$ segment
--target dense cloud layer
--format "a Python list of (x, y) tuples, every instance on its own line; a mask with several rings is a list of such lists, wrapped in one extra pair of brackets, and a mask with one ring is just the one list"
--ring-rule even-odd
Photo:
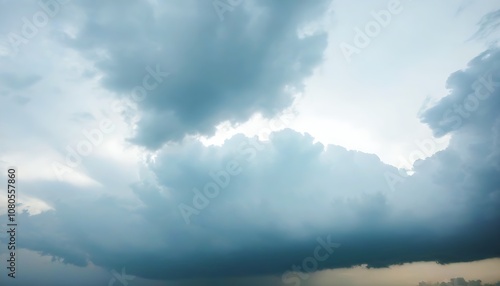
[[(293, 90), (301, 90), (303, 81), (321, 60), (323, 51), (327, 44), (326, 34), (320, 31), (308, 36), (301, 36), (297, 30), (319, 18), (331, 2), (326, 0), (308, 2), (294, 1), (247, 1), (223, 14), (225, 21), (220, 21), (214, 8), (212, 2), (203, 1), (159, 2), (147, 5), (142, 1), (128, 1), (128, 5), (120, 5), (107, 1), (80, 1), (82, 17), (76, 17), (77, 31), (73, 37), (64, 35), (64, 42), (88, 56), (104, 74), (103, 82), (109, 89), (122, 95), (138, 98), (141, 116), (133, 142), (154, 149), (169, 141), (178, 141), (188, 134), (214, 135), (216, 125), (224, 121), (235, 123), (244, 122), (257, 112), (270, 117), (291, 104)], [(148, 66), (155, 71), (153, 78), (143, 81)], [(153, 81), (158, 77), (162, 78), (158, 84)]]
[[(312, 137), (288, 130), (273, 133), (267, 143), (239, 135), (225, 142), (223, 146), (206, 147), (194, 140), (164, 147), (149, 165), (150, 176), (133, 187), (142, 204), (140, 208), (129, 207), (111, 197), (54, 203), (56, 210), (25, 219), (26, 247), (62, 257), (69, 263), (84, 265), (87, 260), (109, 269), (125, 267), (132, 274), (150, 278), (175, 278), (274, 274), (281, 275), (295, 264), (302, 267), (304, 259), (312, 256), (316, 246), (331, 243), (329, 259), (319, 262), (315, 270), (364, 264), (375, 267), (414, 261), (437, 261), (444, 263), (482, 259), (500, 256), (498, 223), (500, 219), (500, 207), (498, 142), (499, 121), (497, 109), (500, 99), (497, 87), (498, 71), (490, 69), (500, 63), (500, 51), (490, 50), (471, 61), (467, 69), (450, 76), (451, 94), (422, 115), (433, 128), (441, 123), (438, 110), (446, 111), (472, 90), (470, 85), (485, 72), (493, 71), (494, 91), (460, 128), (455, 128), (449, 148), (417, 164), (414, 176), (404, 177), (393, 167), (383, 164), (376, 156), (315, 143)], [(387, 179), (388, 172), (399, 177), (392, 192)], [(285, 274), (284, 279), (290, 283), (300, 276)], [(53, 237), (47, 237), (48, 226)], [(87, 213), (84, 219), (78, 214)]]
[[(301, 88), (301, 82), (319, 61), (327, 40), (323, 33), (300, 39), (296, 28), (320, 16), (328, 1), (305, 2), (301, 1), (246, 1), (226, 15), (226, 21), (220, 22), (210, 2), (181, 1), (175, 5), (130, 3), (119, 7), (108, 2), (76, 2), (83, 12), (75, 15), (75, 34), (62, 37), (64, 42), (93, 61), (104, 76), (103, 85), (125, 97), (141, 82), (148, 67), (174, 73), (138, 103), (141, 117), (134, 142), (158, 151), (155, 158), (144, 167), (141, 181), (132, 186), (136, 201), (103, 194), (105, 188), (118, 188), (117, 163), (106, 164), (90, 157), (83, 163), (92, 177), (102, 183), (102, 187), (78, 187), (59, 182), (35, 180), (26, 183), (23, 188), (36, 191), (39, 198), (50, 203), (54, 209), (35, 216), (20, 215), (24, 232), (18, 243), (23, 247), (61, 258), (67, 263), (83, 266), (90, 262), (108, 269), (127, 269), (127, 273), (148, 278), (164, 279), (274, 274), (285, 282), (295, 282), (303, 276), (286, 271), (304, 271), (311, 256), (317, 263), (310, 271), (364, 264), (374, 268), (414, 261), (459, 262), (500, 256), (500, 209), (500, 131), (499, 104), (500, 50), (492, 48), (471, 61), (467, 69), (452, 74), (447, 82), (451, 93), (422, 114), (422, 121), (432, 128), (437, 136), (452, 134), (452, 141), (447, 149), (415, 164), (415, 173), (409, 178), (400, 170), (381, 162), (377, 156), (316, 143), (311, 136), (288, 129), (271, 134), (269, 141), (263, 142), (237, 134), (220, 146), (207, 147), (194, 139), (184, 138), (188, 134), (212, 134), (216, 125), (222, 121), (242, 122), (257, 111), (270, 117), (290, 104), (291, 95), (284, 87)], [(28, 87), (38, 81), (37, 77), (16, 77), (9, 74), (1, 79), (6, 89)]]

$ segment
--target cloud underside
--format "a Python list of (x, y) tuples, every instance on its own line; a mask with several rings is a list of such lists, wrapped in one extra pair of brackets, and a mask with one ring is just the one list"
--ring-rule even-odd
[[(271, 134), (270, 140), (265, 142), (239, 135), (227, 140), (224, 145), (207, 147), (195, 140), (187, 140), (160, 150), (154, 163), (150, 163), (145, 170), (150, 176), (132, 187), (143, 206), (134, 210), (114, 197), (78, 200), (78, 204), (56, 202), (55, 210), (23, 219), (27, 247), (62, 257), (68, 262), (84, 266), (88, 260), (109, 269), (125, 267), (131, 274), (149, 278), (166, 279), (195, 277), (282, 274), (313, 254), (318, 238), (341, 244), (327, 260), (318, 264), (318, 269), (345, 267), (361, 264), (376, 267), (415, 261), (436, 261), (444, 263), (476, 260), (500, 256), (498, 222), (500, 197), (498, 143), (500, 120), (495, 108), (500, 102), (500, 94), (496, 91), (457, 128), (451, 130), (452, 140), (448, 148), (416, 164), (414, 175), (405, 177), (395, 168), (381, 162), (377, 156), (348, 150), (338, 146), (325, 146), (314, 142), (313, 138), (288, 129)], [(468, 68), (452, 75), (449, 80), (450, 94), (422, 115), (422, 119), (434, 128), (443, 128), (437, 110), (447, 110), (462, 101), (463, 95), (473, 92), (470, 81), (455, 78), (477, 78), (500, 63), (500, 50), (490, 50), (472, 60)], [(206, 187), (213, 198), (199, 199)], [(180, 205), (192, 208), (192, 212), (180, 211)], [(53, 237), (46, 237), (46, 231), (54, 233)], [(212, 186), (218, 186), (218, 195)]]
[[(243, 5), (224, 15), (232, 18), (230, 23), (219, 21), (216, 13), (205, 13), (213, 8), (211, 2), (185, 1), (181, 3), (156, 5), (152, 6), (137, 2), (119, 6), (105, 2), (80, 3), (84, 12), (89, 15), (96, 15), (78, 23), (79, 28), (76, 38), (66, 37), (64, 43), (84, 54), (104, 73), (103, 84), (111, 90), (125, 97), (138, 93), (134, 88), (142, 85), (146, 66), (157, 67), (171, 76), (152, 90), (148, 90), (144, 100), (138, 103), (141, 116), (133, 142), (151, 149), (157, 149), (167, 142), (180, 140), (187, 135), (213, 135), (217, 124), (228, 121), (234, 124), (244, 122), (257, 112), (269, 118), (292, 103), (293, 93), (302, 90), (302, 82), (322, 60), (322, 54), (327, 44), (327, 34), (322, 30), (302, 38), (297, 29), (314, 21), (328, 7), (329, 1), (324, 0), (308, 3), (295, 1), (252, 1), (250, 5)], [(134, 17), (123, 17), (131, 13)]]
[[(93, 61), (103, 74), (103, 85), (121, 97), (128, 95), (144, 75), (144, 67), (158, 64), (174, 74), (138, 103), (141, 116), (133, 142), (157, 151), (156, 160), (144, 166), (142, 180), (131, 186), (138, 201), (134, 203), (115, 197), (96, 197), (81, 195), (90, 190), (59, 183), (42, 181), (30, 183), (54, 209), (35, 216), (20, 215), (23, 226), (23, 247), (62, 258), (66, 263), (84, 266), (90, 262), (108, 269), (127, 269), (127, 274), (156, 279), (169, 279), (273, 274), (280, 276), (313, 255), (319, 239), (340, 244), (326, 261), (318, 262), (317, 270), (366, 264), (372, 268), (414, 261), (463, 262), (500, 256), (500, 207), (500, 124), (499, 107), (500, 49), (493, 48), (471, 60), (467, 68), (452, 74), (447, 83), (450, 93), (422, 114), (421, 120), (432, 128), (436, 135), (452, 134), (449, 148), (416, 163), (412, 177), (382, 162), (374, 155), (316, 143), (311, 136), (288, 129), (273, 133), (265, 142), (239, 134), (226, 141), (222, 146), (205, 146), (185, 135), (196, 134), (211, 135), (219, 122), (241, 123), (257, 112), (271, 117), (290, 105), (292, 96), (287, 87), (300, 89), (303, 81), (321, 61), (327, 35), (320, 32), (304, 38), (297, 36), (298, 23), (306, 24), (323, 13), (329, 1), (248, 1), (254, 5), (242, 6), (231, 13), (231, 21), (221, 23), (217, 17), (206, 13), (208, 2), (181, 1), (175, 7), (143, 5), (139, 2), (118, 6), (106, 2), (78, 4), (90, 16), (81, 23), (75, 37), (64, 42)], [(491, 73), (490, 88), (482, 86), (480, 98), (476, 95), (478, 80)], [(106, 171), (104, 165), (96, 163), (90, 172)], [(56, 200), (49, 196), (53, 190), (63, 190)], [(477, 100), (477, 108), (468, 108), (470, 100)], [(35, 78), (17, 81), (27, 85)], [(135, 17), (122, 17), (133, 11)]]

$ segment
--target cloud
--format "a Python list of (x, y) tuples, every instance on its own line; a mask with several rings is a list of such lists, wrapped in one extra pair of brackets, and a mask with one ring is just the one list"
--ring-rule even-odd
[(495, 96), (500, 83), (498, 75), (499, 73), (498, 63), (500, 56), (497, 47), (484, 52), (469, 62), (467, 69), (455, 72), (447, 79), (447, 88), (452, 92), (447, 96), (442, 98), (438, 104), (428, 110), (421, 116), (422, 122), (427, 123), (434, 131), (437, 136), (441, 136), (450, 132), (470, 128), (486, 130), (495, 120), (499, 102)]
[(318, 244), (340, 243), (328, 260), (318, 263), (318, 270), (364, 264), (377, 268), (411, 261), (437, 261), (444, 263), (475, 260), (500, 256), (498, 223), (500, 219), (499, 90), (495, 84), (499, 76), (500, 53), (498, 49), (488, 50), (471, 61), (466, 69), (453, 73), (447, 83), (451, 93), (422, 113), (421, 120), (432, 128), (437, 135), (452, 134), (452, 139), (447, 149), (415, 164), (415, 174), (399, 179), (396, 190), (392, 192), (386, 173), (402, 176), (400, 170), (381, 162), (377, 156), (330, 145), (316, 144), (312, 136), (287, 129), (274, 133), (264, 142), (238, 134), (219, 146), (205, 146), (186, 134), (212, 134), (215, 125), (222, 121), (243, 122), (256, 111), (271, 116), (290, 103), (291, 95), (283, 88), (290, 86), (300, 89), (302, 81), (320, 61), (326, 38), (320, 33), (304, 38), (297, 37), (297, 24), (316, 18), (328, 2), (250, 2), (237, 8), (221, 24), (209, 3), (186, 1), (174, 6), (134, 3), (118, 7), (107, 2), (79, 4), (84, 12), (74, 15), (79, 28), (74, 36), (67, 35), (66, 43), (93, 60), (104, 75), (102, 84), (123, 96), (142, 82), (145, 67), (155, 67), (159, 57), (159, 67), (175, 74), (138, 104), (141, 116), (133, 142), (157, 150), (154, 162), (148, 162), (141, 171), (142, 180), (131, 186), (135, 198), (109, 194), (108, 187), (115, 194), (128, 191), (119, 187), (119, 166), (99, 162), (100, 158), (88, 159), (89, 173), (104, 185), (82, 187), (45, 180), (34, 180), (24, 186), (52, 208), (36, 215), (19, 214), (24, 229), (20, 247), (59, 257), (66, 263), (81, 266), (91, 263), (109, 270), (126, 268), (128, 274), (151, 279), (168, 279), (273, 275), (279, 278), (313, 254)]
[(292, 103), (292, 89), (300, 90), (304, 80), (322, 60), (322, 54), (327, 44), (326, 32), (319, 31), (304, 37), (298, 35), (299, 28), (315, 20), (324, 13), (330, 1), (322, 0), (309, 3), (298, 1), (246, 1), (221, 23), (210, 2), (188, 1), (174, 4), (137, 2), (132, 1), (118, 7), (107, 2), (79, 2), (85, 16), (77, 17), (77, 31), (73, 37), (65, 35), (66, 43), (92, 60), (104, 75), (103, 84), (111, 90), (121, 95), (130, 94), (135, 86), (142, 84), (143, 75), (138, 73), (147, 66), (156, 67), (159, 73), (172, 72), (173, 76), (154, 90), (149, 92), (144, 100), (139, 103), (141, 119), (137, 124), (137, 132), (131, 141), (154, 150), (171, 141), (178, 141), (190, 134), (214, 135), (215, 126), (224, 121), (229, 121), (234, 124), (244, 122), (258, 112), (269, 118)]
[[(471, 137), (464, 134), (470, 129), (457, 130), (449, 148), (419, 163), (413, 176), (406, 178), (395, 192), (391, 192), (385, 176), (386, 172), (399, 173), (394, 167), (384, 164), (375, 156), (330, 145), (326, 147), (315, 142), (311, 136), (287, 129), (271, 134), (269, 141), (263, 142), (240, 135), (232, 137), (221, 146), (204, 146), (195, 139), (186, 139), (179, 143), (167, 145), (158, 152), (154, 163), (150, 162), (144, 172), (151, 174), (133, 187), (142, 205), (132, 208), (113, 196), (55, 203), (55, 211), (48, 211), (32, 218), (22, 218), (29, 229), (27, 247), (60, 256), (70, 263), (81, 264), (86, 258), (94, 264), (110, 269), (126, 267), (129, 274), (152, 279), (169, 279), (255, 275), (280, 275), (301, 264), (305, 257), (311, 256), (320, 239), (341, 244), (329, 259), (319, 264), (318, 269), (336, 268), (364, 264), (370, 267), (381, 267), (413, 261), (437, 261), (444, 263), (482, 259), (500, 255), (497, 242), (500, 234), (494, 226), (499, 222), (497, 170), (487, 163), (479, 165), (466, 154), (472, 144)], [(186, 225), (185, 214), (178, 208), (182, 203), (196, 209), (196, 214), (189, 216), (190, 223)], [(486, 62), (473, 61), (469, 72), (480, 71), (479, 67), (499, 59), (491, 55)], [(41, 239), (42, 228), (49, 221), (54, 237)], [(495, 109), (484, 108), (484, 119), (496, 120)], [(480, 132), (482, 141), (489, 142), (492, 135)], [(218, 194), (207, 188), (210, 183), (218, 185)], [(441, 102), (427, 111), (448, 107)], [(483, 125), (472, 125), (471, 130), (482, 129)], [(465, 86), (454, 86), (454, 92), (458, 91)], [(498, 100), (498, 92), (490, 99)], [(226, 175), (231, 169), (235, 176)], [(458, 145), (455, 138), (463, 138)], [(80, 213), (88, 213), (83, 220)]]
[(472, 39), (485, 39), (493, 33), (497, 31), (500, 26), (500, 10), (490, 12), (482, 17), (478, 24), (478, 30), (472, 37)]

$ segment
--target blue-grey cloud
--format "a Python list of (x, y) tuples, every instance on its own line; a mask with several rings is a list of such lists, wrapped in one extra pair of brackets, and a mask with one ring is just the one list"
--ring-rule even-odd
[[(103, 183), (103, 187), (77, 187), (62, 183), (35, 181), (26, 183), (24, 189), (50, 203), (56, 209), (35, 216), (19, 215), (23, 225), (23, 238), (19, 242), (21, 247), (62, 258), (64, 262), (80, 266), (91, 263), (109, 269), (126, 268), (129, 274), (152, 279), (173, 279), (203, 277), (224, 277), (271, 274), (278, 277), (313, 254), (319, 239), (341, 244), (328, 259), (318, 264), (318, 270), (364, 264), (375, 267), (415, 261), (437, 261), (443, 263), (474, 260), (500, 256), (500, 232), (497, 226), (500, 220), (500, 149), (499, 80), (500, 50), (488, 50), (471, 61), (466, 69), (452, 74), (448, 81), (450, 94), (422, 113), (422, 121), (429, 125), (437, 135), (452, 134), (452, 139), (447, 149), (415, 164), (415, 174), (401, 179), (394, 192), (388, 183), (386, 173), (401, 175), (398, 169), (381, 162), (377, 156), (330, 145), (326, 146), (314, 142), (314, 138), (288, 129), (271, 134), (269, 141), (263, 142), (237, 134), (220, 146), (206, 147), (196, 140), (184, 138), (184, 134), (213, 132), (214, 125), (222, 120), (244, 120), (255, 111), (271, 114), (286, 105), (288, 95), (278, 92), (285, 84), (297, 84), (319, 59), (317, 53), (324, 45), (322, 36), (297, 39), (295, 24), (319, 13), (318, 6), (300, 1), (293, 7), (283, 2), (263, 3), (255, 1), (267, 21), (258, 21), (246, 28), (236, 17), (243, 17), (251, 23), (255, 12), (251, 6), (233, 12), (234, 27), (227, 21), (220, 23), (215, 15), (205, 15), (212, 7), (185, 1), (177, 9), (188, 12), (171, 15), (183, 24), (183, 17), (202, 23), (168, 26), (168, 19), (160, 16), (169, 11), (138, 4), (117, 8), (105, 2), (96, 3), (98, 9), (82, 3), (86, 13), (99, 11), (94, 18), (85, 21), (77, 36), (67, 42), (89, 57), (103, 55), (96, 63), (105, 74), (104, 85), (117, 92), (124, 93), (140, 83), (144, 66), (155, 66), (153, 60), (164, 53), (154, 52), (156, 48), (170, 50), (173, 57), (161, 62), (161, 66), (176, 68), (176, 75), (140, 103), (143, 116), (135, 142), (158, 150), (156, 158), (144, 167), (142, 180), (131, 186), (136, 202), (109, 195), (96, 195), (105, 188), (117, 188), (116, 176), (111, 175), (119, 167), (90, 159), (83, 163), (92, 177)], [(275, 72), (303, 56), (304, 49), (311, 52), (307, 67), (291, 74)], [(248, 48), (266, 59), (248, 59), (248, 65), (232, 65), (246, 58), (230, 54), (224, 44), (241, 52)], [(219, 31), (203, 40), (209, 56), (205, 57), (196, 44), (210, 28)], [(179, 43), (170, 45), (168, 41), (149, 42), (164, 33), (177, 35)], [(280, 51), (285, 43), (302, 47), (290, 54), (266, 51), (271, 46)], [(151, 23), (152, 30), (135, 30), (126, 24), (141, 20)], [(209, 67), (221, 60), (221, 75), (213, 73)], [(141, 43), (135, 46), (124, 36), (131, 33)], [(276, 32), (275, 38), (258, 33), (259, 29)], [(131, 12), (137, 12), (137, 18), (117, 17)], [(260, 45), (245, 44), (249, 34), (256, 38), (251, 41)], [(213, 79), (216, 88), (224, 90), (209, 91)], [(312, 48), (301, 46), (309, 41), (313, 42)], [(200, 97), (208, 90), (210, 100)], [(293, 281), (294, 276), (285, 275), (286, 281)], [(239, 78), (243, 74), (247, 75), (248, 83)], [(225, 61), (224, 52), (228, 52), (230, 60)], [(165, 142), (177, 141), (159, 148)]]
[(489, 13), (483, 16), (479, 22), (478, 25), (479, 26), (477, 31), (473, 36), (472, 38), (477, 39), (484, 39), (486, 38), (496, 31), (497, 31), (500, 26), (500, 10), (496, 10)]
[[(178, 141), (188, 134), (213, 135), (216, 125), (224, 121), (235, 123), (244, 122), (257, 112), (269, 117), (291, 104), (292, 96), (290, 89), (300, 90), (304, 79), (322, 59), (322, 54), (327, 44), (326, 33), (320, 31), (315, 34), (304, 37), (299, 36), (298, 29), (321, 16), (331, 1), (324, 0), (311, 2), (295, 1), (252, 1), (248, 0), (226, 15), (226, 21), (220, 21), (211, 2), (189, 1), (148, 4), (143, 1), (128, 1), (126, 6), (104, 1), (79, 2), (86, 19), (77, 23), (78, 30), (74, 39), (66, 35), (65, 42), (85, 55), (104, 73), (103, 85), (122, 96), (134, 93), (134, 87), (143, 84), (144, 68), (149, 65), (156, 73), (152, 77), (163, 76), (161, 84), (149, 91), (145, 99), (139, 103), (141, 116), (133, 142), (154, 149), (169, 141)], [(174, 74), (166, 80), (166, 73)]]
[[(164, 150), (151, 167), (158, 182), (146, 180), (133, 186), (143, 205), (138, 210), (112, 197), (89, 200), (67, 186), (68, 197), (58, 202), (50, 198), (49, 191), (44, 199), (53, 201), (56, 210), (32, 217), (22, 217), (25, 227), (26, 247), (63, 258), (66, 263), (83, 265), (87, 259), (108, 269), (126, 267), (131, 274), (149, 278), (162, 279), (272, 274), (279, 275), (312, 254), (319, 238), (342, 244), (328, 260), (319, 264), (319, 269), (365, 264), (375, 268), (411, 261), (434, 260), (445, 262), (472, 260), (498, 255), (498, 251), (495, 247), (498, 234), (492, 227), (491, 218), (478, 220), (466, 214), (471, 219), (458, 226), (450, 225), (450, 217), (463, 214), (461, 205), (448, 205), (436, 191), (443, 191), (434, 184), (427, 190), (411, 189), (408, 185), (427, 187), (427, 179), (409, 179), (404, 192), (391, 193), (384, 178), (385, 171), (398, 172), (394, 168), (383, 164), (375, 156), (331, 146), (325, 152), (322, 145), (312, 143), (312, 138), (288, 130), (273, 134), (271, 141), (257, 145), (261, 150), (252, 146), (248, 138), (237, 136), (221, 147), (205, 147), (195, 142)], [(195, 215), (189, 216), (190, 224), (186, 224), (178, 205), (183, 204), (196, 208), (194, 187), (202, 193), (207, 183), (220, 181), (211, 177), (210, 172), (217, 172), (222, 185), (226, 184), (221, 173), (233, 160), (239, 164), (242, 173), (231, 177), (226, 187)], [(445, 199), (463, 199), (464, 195), (449, 189)], [(38, 184), (42, 189), (60, 189), (64, 186)], [(498, 205), (490, 202), (489, 207)]]
[[(68, 200), (55, 203), (56, 211), (24, 219), (33, 233), (28, 235), (27, 247), (63, 257), (68, 263), (81, 264), (86, 260), (109, 269), (125, 267), (133, 274), (148, 278), (164, 279), (272, 274), (279, 275), (301, 263), (315, 248), (318, 238), (342, 244), (329, 259), (319, 264), (318, 269), (367, 264), (371, 267), (383, 267), (393, 264), (416, 261), (459, 262), (500, 256), (498, 241), (500, 233), (495, 227), (500, 219), (498, 187), (498, 117), (495, 107), (499, 100), (498, 90), (494, 89), (492, 95), (476, 111), (480, 119), (465, 121), (462, 127), (453, 129), (453, 138), (448, 149), (416, 164), (414, 175), (402, 181), (395, 192), (391, 192), (385, 176), (387, 172), (398, 174), (398, 170), (381, 162), (376, 156), (348, 150), (338, 146), (325, 146), (314, 142), (313, 138), (288, 129), (272, 134), (267, 143), (238, 134), (220, 146), (206, 147), (194, 139), (163, 147), (148, 167), (151, 177), (132, 186), (142, 206), (135, 209), (112, 197)], [(469, 68), (450, 77), (452, 91), (449, 96), (423, 113), (423, 118), (431, 127), (442, 128), (438, 110), (445, 112), (462, 96), (472, 91), (470, 85), (485, 72), (492, 72), (492, 81), (497, 78), (499, 72), (492, 68), (499, 62), (498, 50), (490, 50), (471, 61)], [(46, 237), (41, 228), (48, 222), (58, 236)], [(88, 212), (85, 220), (78, 214)], [(456, 76), (470, 80), (456, 81)], [(286, 280), (294, 277), (285, 275)]]
[(449, 95), (441, 99), (438, 104), (425, 112), (421, 117), (423, 122), (429, 124), (436, 136), (442, 136), (451, 132), (461, 130), (460, 134), (467, 133), (467, 129), (473, 128), (483, 132), (493, 123), (500, 103), (495, 96), (500, 84), (498, 62), (500, 58), (500, 54), (497, 48), (486, 51), (470, 61), (466, 70), (457, 71), (450, 76), (447, 81), (447, 87), (451, 92)]

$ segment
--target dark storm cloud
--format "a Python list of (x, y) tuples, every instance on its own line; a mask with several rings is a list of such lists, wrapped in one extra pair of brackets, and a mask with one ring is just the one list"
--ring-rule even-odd
[[(80, 265), (88, 258), (92, 263), (109, 269), (126, 267), (128, 273), (142, 277), (163, 279), (273, 274), (280, 276), (295, 264), (300, 266), (305, 257), (312, 256), (319, 239), (342, 244), (326, 261), (320, 263), (318, 269), (348, 266), (365, 263), (376, 268), (410, 261), (435, 260), (446, 262), (485, 258), (499, 254), (495, 246), (498, 233), (492, 225), (466, 223), (458, 229), (443, 231), (441, 224), (449, 222), (456, 206), (433, 204), (431, 194), (415, 194), (426, 197), (425, 203), (413, 202), (414, 206), (398, 210), (395, 194), (385, 193), (388, 188), (383, 178), (384, 170), (394, 171), (392, 167), (384, 166), (376, 157), (332, 146), (325, 153), (307, 137), (289, 130), (273, 135), (273, 140), (255, 155), (254, 161), (248, 162), (250, 151), (238, 159), (228, 154), (232, 144), (246, 142), (243, 137), (235, 138), (225, 146), (212, 152), (201, 146), (185, 146), (185, 152), (165, 154), (157, 160), (163, 163), (153, 167), (164, 187), (146, 181), (133, 187), (144, 205), (138, 210), (131, 211), (125, 204), (111, 197), (97, 199), (86, 199), (71, 188), (64, 187), (69, 197), (53, 204), (57, 211), (30, 217), (22, 217), (25, 229), (25, 247), (63, 258), (65, 262)], [(233, 159), (241, 161), (242, 173), (231, 178), (230, 184), (197, 215), (191, 217), (191, 225), (186, 225), (178, 207), (179, 203), (191, 204), (194, 194), (192, 188), (196, 187), (203, 191), (203, 185), (212, 181), (208, 173), (227, 161)], [(445, 218), (420, 218), (418, 212), (432, 212), (436, 210)], [(174, 161), (184, 170), (176, 172), (166, 163)], [(62, 186), (38, 184), (39, 188), (60, 189)], [(290, 155), (290, 149), (294, 149), (294, 155)]]
[[(500, 180), (500, 156), (499, 80), (500, 53), (498, 49), (489, 50), (472, 60), (467, 68), (451, 75), (447, 83), (451, 93), (436, 105), (423, 112), (422, 119), (439, 135), (451, 133), (452, 139), (449, 148), (415, 164), (415, 175), (402, 180), (396, 191), (391, 192), (385, 174), (389, 172), (398, 174), (398, 170), (381, 162), (377, 156), (316, 143), (312, 137), (288, 129), (272, 134), (266, 143), (237, 134), (220, 146), (205, 147), (195, 139), (179, 140), (186, 134), (200, 132), (211, 133), (215, 124), (223, 120), (243, 120), (256, 110), (270, 114), (289, 103), (288, 94), (279, 92), (285, 84), (296, 85), (320, 58), (325, 38), (320, 36), (300, 40), (295, 36), (296, 23), (312, 19), (322, 7), (299, 1), (293, 7), (285, 2), (253, 2), (265, 7), (259, 17), (240, 6), (221, 24), (209, 3), (205, 6), (187, 0), (174, 7), (169, 17), (161, 16), (171, 10), (139, 4), (116, 7), (105, 2), (81, 5), (92, 18), (88, 18), (71, 44), (90, 57), (102, 55), (95, 62), (105, 74), (104, 84), (112, 90), (124, 93), (141, 82), (143, 75), (133, 72), (157, 64), (156, 58), (162, 58), (160, 66), (175, 69), (176, 76), (153, 92), (140, 106), (143, 116), (135, 142), (154, 148), (169, 140), (179, 141), (159, 149), (155, 162), (149, 162), (143, 171), (143, 180), (131, 186), (139, 202), (132, 203), (122, 198), (98, 195), (102, 190), (97, 187), (76, 188), (60, 183), (37, 181), (25, 186), (25, 190), (34, 190), (55, 209), (35, 216), (19, 215), (23, 225), (23, 240), (19, 240), (19, 246), (63, 258), (64, 262), (82, 266), (89, 262), (107, 269), (127, 269), (128, 274), (157, 279), (223, 277), (272, 274), (280, 278), (295, 265), (302, 267), (304, 259), (313, 255), (318, 244), (327, 252), (332, 242), (341, 244), (326, 260), (319, 262), (317, 270), (366, 264), (374, 268), (415, 261), (437, 261), (444, 263), (467, 261), (500, 256)], [(100, 182), (117, 166), (92, 163), (83, 163)], [(290, 68), (298, 59), (305, 59), (296, 72)], [(285, 281), (292, 281), (299, 276), (286, 274)], [(117, 183), (108, 178), (107, 187), (114, 187)], [(144, 30), (135, 21), (146, 23)]]
[(322, 59), (322, 54), (327, 44), (326, 33), (320, 32), (303, 38), (299, 38), (298, 29), (321, 16), (331, 1), (324, 0), (311, 2), (297, 1), (248, 1), (225, 16), (226, 20), (221, 23), (211, 2), (201, 1), (160, 2), (150, 5), (143, 1), (128, 1), (126, 6), (109, 1), (80, 1), (84, 20), (77, 23), (79, 28), (75, 38), (66, 37), (66, 42), (95, 62), (104, 74), (103, 84), (116, 93), (128, 93), (137, 85), (142, 83), (143, 75), (137, 72), (143, 71), (146, 66), (157, 67), (159, 73), (173, 72), (175, 76), (148, 93), (146, 99), (139, 103), (142, 117), (138, 125), (137, 135), (132, 140), (138, 144), (154, 149), (169, 141), (178, 141), (188, 134), (213, 135), (217, 124), (227, 120), (233, 123), (244, 122), (257, 112), (271, 117), (292, 103), (292, 93), (284, 88), (302, 89), (302, 79), (312, 73), (313, 69)]
[[(111, 197), (60, 202), (53, 205), (57, 211), (44, 213), (33, 218), (23, 218), (32, 234), (27, 233), (27, 247), (63, 257), (68, 262), (78, 264), (86, 257), (95, 264), (108, 269), (126, 267), (128, 273), (148, 278), (167, 279), (275, 274), (286, 282), (296, 281), (297, 275), (288, 273), (294, 264), (302, 268), (304, 259), (313, 255), (317, 245), (340, 244), (326, 261), (319, 262), (317, 270), (365, 264), (371, 267), (385, 267), (394, 264), (417, 261), (435, 261), (447, 263), (496, 257), (500, 255), (498, 222), (500, 205), (498, 155), (498, 112), (489, 106), (498, 103), (499, 95), (496, 89), (483, 107), (476, 110), (482, 119), (471, 120), (461, 128), (455, 129), (450, 147), (417, 164), (414, 175), (402, 182), (397, 191), (391, 192), (384, 175), (387, 171), (397, 173), (396, 168), (383, 164), (376, 156), (333, 146), (325, 147), (314, 142), (312, 137), (289, 130), (273, 133), (268, 142), (261, 142), (238, 134), (220, 146), (205, 147), (194, 139), (165, 147), (159, 152), (155, 163), (148, 164), (154, 179), (145, 179), (132, 187), (143, 204), (140, 208), (131, 210), (127, 205)], [(498, 50), (492, 50), (473, 60), (462, 78), (476, 77), (499, 62)], [(446, 98), (423, 114), (430, 126), (439, 126), (440, 118), (434, 114), (435, 122), (430, 115), (439, 109), (446, 111), (455, 101)], [(453, 82), (450, 99), (469, 92), (472, 80), (460, 82), (452, 80), (456, 73), (449, 78)], [(42, 241), (42, 227), (49, 222), (53, 233), (63, 233)], [(211, 183), (220, 185), (217, 196), (207, 187)], [(181, 205), (192, 207), (191, 211), (182, 210)], [(228, 177), (229, 170), (236, 174)], [(81, 213), (88, 213), (82, 220)]]

